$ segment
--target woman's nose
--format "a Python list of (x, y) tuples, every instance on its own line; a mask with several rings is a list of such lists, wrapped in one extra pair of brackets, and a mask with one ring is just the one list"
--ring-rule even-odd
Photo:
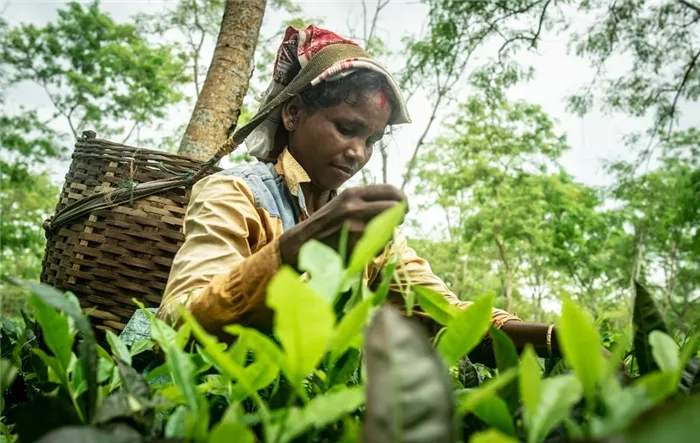
[(366, 159), (367, 154), (365, 145), (363, 141), (357, 141), (353, 140), (347, 147), (345, 151), (345, 155), (359, 164), (362, 164)]

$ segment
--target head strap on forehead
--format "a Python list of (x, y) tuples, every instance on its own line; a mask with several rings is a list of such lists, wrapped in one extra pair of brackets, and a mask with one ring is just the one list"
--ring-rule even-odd
[(410, 118), (403, 97), (395, 79), (384, 66), (374, 60), (354, 42), (312, 25), (301, 31), (290, 26), (286, 31), (283, 41), (278, 50), (274, 65), (272, 82), (260, 98), (261, 106), (257, 113), (249, 122), (234, 133), (230, 146), (235, 147), (244, 140), (251, 155), (261, 158), (267, 157), (273, 148), (275, 135), (281, 122), (281, 108), (284, 103), (296, 95), (309, 85), (314, 86), (323, 81), (332, 81), (337, 80), (359, 69), (369, 69), (384, 74), (397, 99), (397, 108), (393, 114), (390, 124), (410, 123)]

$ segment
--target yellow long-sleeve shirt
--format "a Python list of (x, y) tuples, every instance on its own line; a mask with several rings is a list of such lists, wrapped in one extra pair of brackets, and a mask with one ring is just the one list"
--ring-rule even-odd
[[(272, 314), (265, 302), (267, 284), (280, 267), (279, 240), (285, 229), (307, 217), (300, 185), (310, 181), (309, 176), (286, 149), (274, 165), (243, 166), (205, 178), (194, 186), (184, 222), (185, 241), (174, 260), (166, 290), (157, 316), (166, 321), (177, 316), (177, 306), (186, 303), (186, 307), (209, 332), (225, 338), (222, 327), (234, 323), (266, 330), (270, 329)], [(403, 260), (411, 285), (427, 287), (444, 295), (451, 304), (464, 308), (471, 302), (460, 301), (432, 271), (428, 263), (422, 259), (408, 246), (405, 238), (399, 235), (391, 246), (368, 266), (365, 272), (365, 278), (370, 287), (375, 286), (392, 248)], [(492, 322), (497, 328), (518, 317), (498, 309), (493, 309)], [(389, 299), (399, 304), (404, 304), (398, 290), (407, 283), (401, 281), (392, 283)], [(424, 319), (428, 316), (416, 304), (415, 315)]]

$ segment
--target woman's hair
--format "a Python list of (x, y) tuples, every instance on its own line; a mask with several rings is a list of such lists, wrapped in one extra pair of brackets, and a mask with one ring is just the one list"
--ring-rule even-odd
[(381, 92), (385, 94), (392, 113), (397, 111), (397, 99), (384, 74), (366, 69), (359, 69), (335, 81), (324, 81), (301, 91), (299, 95), (303, 103), (311, 112), (324, 108), (332, 107), (344, 102), (351, 106), (357, 106), (365, 100), (368, 95)]

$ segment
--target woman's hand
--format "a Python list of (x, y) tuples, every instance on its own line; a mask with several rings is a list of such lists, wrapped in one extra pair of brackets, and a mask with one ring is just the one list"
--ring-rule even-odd
[(320, 241), (338, 250), (339, 246), (341, 233), (345, 222), (349, 222), (349, 230), (347, 250), (348, 256), (361, 236), (370, 220), (384, 211), (405, 200), (405, 195), (396, 187), (389, 185), (373, 185), (348, 189), (324, 206), (303, 222), (295, 226), (280, 236), (279, 245), (282, 262), (296, 268), (299, 251), (304, 243), (312, 239)]

